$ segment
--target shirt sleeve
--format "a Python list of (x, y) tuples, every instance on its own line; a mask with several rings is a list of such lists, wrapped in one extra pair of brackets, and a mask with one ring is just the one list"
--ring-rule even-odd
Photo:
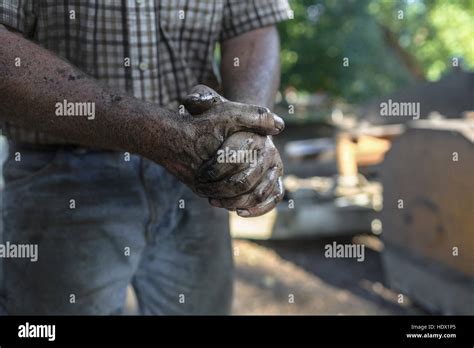
[(222, 32), (220, 38), (223, 41), (252, 30), (275, 24), (287, 20), (291, 18), (291, 9), (287, 0), (226, 0), (224, 7)]
[(33, 0), (0, 0), (0, 23), (24, 34), (24, 36), (31, 36), (33, 32), (36, 21), (36, 17), (33, 12)]

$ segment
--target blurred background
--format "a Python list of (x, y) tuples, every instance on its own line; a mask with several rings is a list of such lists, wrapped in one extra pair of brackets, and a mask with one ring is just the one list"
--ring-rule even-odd
[[(260, 218), (246, 220), (231, 216), (237, 277), (235, 291), (234, 314), (474, 314), (474, 220), (473, 158), (474, 64), (474, 1), (422, 0), (293, 0), (294, 19), (280, 25), (281, 43), (282, 79), (276, 112), (285, 118), (288, 127), (275, 141), (285, 162), (287, 196), (277, 211)], [(389, 100), (400, 103), (413, 102), (420, 106), (419, 120), (416, 116), (382, 117), (380, 104)], [(365, 260), (361, 263), (352, 257), (330, 258), (325, 256), (326, 247), (335, 243), (343, 245), (365, 245)]]

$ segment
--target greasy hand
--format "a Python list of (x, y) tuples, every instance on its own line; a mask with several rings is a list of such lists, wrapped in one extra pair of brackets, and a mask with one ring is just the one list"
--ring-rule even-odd
[[(233, 102), (227, 100), (208, 87), (201, 85), (195, 87), (189, 96), (183, 102), (190, 114), (181, 115), (173, 130), (173, 145), (166, 163), (167, 169), (201, 196), (208, 197), (213, 205), (235, 210), (242, 216), (253, 216), (260, 215), (270, 210), (281, 200), (283, 193), (281, 181), (282, 167), (279, 155), (268, 135), (276, 135), (284, 129), (284, 121), (266, 108)], [(242, 150), (249, 155), (246, 160), (236, 162), (221, 153), (226, 150)], [(221, 156), (217, 156), (220, 149)]]
[(271, 210), (282, 200), (284, 192), (282, 183), (283, 167), (280, 156), (270, 137), (247, 132), (237, 132), (227, 139), (213, 158), (205, 163), (200, 170), (197, 190), (206, 189), (211, 205), (236, 211), (239, 216), (246, 217), (262, 215)]

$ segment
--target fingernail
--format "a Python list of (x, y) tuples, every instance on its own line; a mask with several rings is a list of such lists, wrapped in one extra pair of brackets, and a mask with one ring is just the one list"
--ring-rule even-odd
[(274, 124), (277, 129), (281, 132), (285, 127), (285, 123), (284, 123), (283, 119), (276, 115), (274, 115)]
[(237, 209), (237, 214), (242, 217), (248, 217), (250, 216), (250, 212), (248, 210), (244, 209)]

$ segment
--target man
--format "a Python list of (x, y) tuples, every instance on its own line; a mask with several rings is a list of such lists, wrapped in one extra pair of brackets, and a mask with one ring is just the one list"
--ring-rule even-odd
[[(3, 131), (9, 140), (9, 156), (4, 166), (5, 188), (3, 195), (4, 242), (38, 245), (38, 260), (3, 259), (2, 307), (6, 314), (110, 314), (122, 312), (127, 284), (133, 284), (142, 314), (201, 314), (229, 312), (232, 289), (232, 266), (229, 236), (223, 225), (204, 217), (214, 216), (184, 188), (183, 183), (214, 206), (236, 211), (241, 217), (258, 216), (272, 209), (282, 198), (282, 164), (269, 136), (278, 134), (284, 127), (283, 121), (263, 106), (271, 106), (279, 82), (278, 37), (274, 24), (289, 17), (287, 0), (194, 0), (178, 1), (138, 0), (106, 1), (0, 0), (0, 118), (4, 122)], [(255, 161), (220, 161), (217, 154), (230, 150), (257, 154)], [(214, 68), (214, 48), (219, 41), (221, 45), (221, 85)], [(204, 85), (220, 90), (225, 99)]]

